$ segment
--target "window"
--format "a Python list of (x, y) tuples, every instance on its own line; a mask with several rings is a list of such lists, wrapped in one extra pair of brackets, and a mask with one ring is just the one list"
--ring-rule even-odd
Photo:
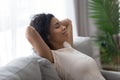
[(31, 46), (27, 41), (25, 37), (25, 30), (28, 25), (29, 25), (30, 19), (34, 14), (41, 13), (45, 12), (46, 13), (48, 12), (53, 14), (59, 19), (63, 19), (69, 16), (66, 15), (68, 14), (66, 8), (67, 10), (66, 4), (70, 4), (63, 0), (2, 0), (0, 3), (0, 66), (2, 66), (9, 62), (10, 61), (17, 57), (21, 57), (26, 56), (32, 54), (31, 51)]

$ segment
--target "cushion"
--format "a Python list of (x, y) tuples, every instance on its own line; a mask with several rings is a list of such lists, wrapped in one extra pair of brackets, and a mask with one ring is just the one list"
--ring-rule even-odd
[(83, 37), (77, 36), (79, 37), (74, 37), (73, 42), (73, 47), (77, 50), (83, 53), (87, 54), (87, 55), (92, 57), (92, 52), (93, 54), (91, 41), (90, 37)]
[(37, 63), (38, 56), (35, 60), (35, 56), (28, 56), (30, 57), (25, 57), (13, 60), (13, 61), (8, 64), (4, 67), (0, 68), (0, 80), (42, 80), (41, 73), (39, 65), (38, 61)]
[(40, 66), (42, 78), (42, 80), (60, 80), (60, 79), (55, 69), (50, 61), (44, 58), (43, 58), (39, 60), (38, 61)]
[[(60, 80), (60, 79), (57, 72), (56, 71), (53, 65), (48, 59), (41, 57), (42, 58), (37, 60), (39, 64), (41, 70), (42, 80)], [(37, 56), (37, 54), (33, 48), (33, 52), (32, 53)]]

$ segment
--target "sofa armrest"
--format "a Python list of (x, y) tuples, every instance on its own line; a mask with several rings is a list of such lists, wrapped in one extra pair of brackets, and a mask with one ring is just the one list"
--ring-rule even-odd
[(120, 80), (120, 72), (113, 71), (101, 70), (102, 75), (107, 79), (105, 80)]

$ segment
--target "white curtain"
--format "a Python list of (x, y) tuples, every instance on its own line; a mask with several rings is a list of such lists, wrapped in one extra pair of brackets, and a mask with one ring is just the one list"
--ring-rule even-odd
[[(9, 62), (10, 61), (18, 57), (28, 56), (28, 55), (32, 54), (31, 51), (31, 46), (28, 42), (25, 37), (25, 30), (26, 28), (29, 24), (31, 18), (34, 14), (46, 12), (44, 13), (51, 13), (55, 15), (58, 19), (63, 19), (67, 17), (74, 18), (70, 16), (72, 15), (68, 15), (69, 13), (67, 12), (68, 6), (70, 2), (63, 0), (0, 0), (0, 66), (2, 66)], [(71, 0), (71, 4), (72, 4), (72, 1), (74, 0)], [(71, 7), (73, 6), (69, 6)]]

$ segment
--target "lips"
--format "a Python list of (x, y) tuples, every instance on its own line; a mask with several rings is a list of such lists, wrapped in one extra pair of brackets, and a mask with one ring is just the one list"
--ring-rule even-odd
[(68, 35), (67, 31), (64, 31), (62, 34), (67, 36)]

